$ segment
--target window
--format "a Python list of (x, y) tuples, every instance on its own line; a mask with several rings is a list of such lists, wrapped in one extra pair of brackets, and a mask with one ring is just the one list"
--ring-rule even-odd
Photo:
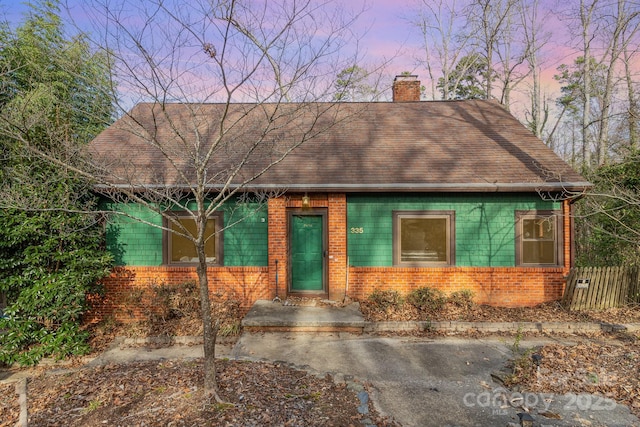
[(560, 265), (562, 262), (562, 239), (561, 228), (559, 224), (560, 213), (553, 211), (516, 211), (516, 263), (519, 265)]
[(394, 242), (394, 265), (407, 266), (420, 266), (453, 265), (455, 261), (455, 216), (453, 211), (396, 211), (393, 218)]
[[(191, 240), (173, 232), (166, 231), (166, 263), (171, 264), (177, 264), (198, 263), (198, 258), (195, 248)], [(218, 214), (208, 219), (205, 231), (205, 252), (208, 263), (221, 265), (222, 260), (222, 237), (219, 231), (222, 227), (222, 215)], [(185, 213), (176, 213), (176, 220), (192, 235), (196, 235), (196, 226), (195, 219), (191, 216)], [(182, 232), (181, 227), (171, 221), (167, 221), (167, 227), (178, 232)]]

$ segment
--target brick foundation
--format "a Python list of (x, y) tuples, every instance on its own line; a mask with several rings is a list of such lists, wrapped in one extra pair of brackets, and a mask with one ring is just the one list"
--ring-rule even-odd
[[(154, 310), (153, 301), (149, 301), (149, 292), (152, 286), (164, 284), (172, 285), (190, 282), (197, 282), (197, 276), (195, 267), (175, 267), (162, 266), (158, 267), (120, 267), (114, 270), (111, 276), (103, 280), (104, 290), (104, 297), (93, 298), (91, 314), (85, 319), (89, 322), (96, 322), (111, 316), (118, 321), (127, 322), (143, 320), (147, 313)], [(271, 299), (275, 297), (275, 288), (268, 286), (268, 267), (216, 267), (208, 269), (209, 287), (211, 293), (222, 293), (229, 297), (240, 301), (243, 314), (247, 312), (254, 302), (260, 299)]]
[[(404, 295), (418, 288), (427, 286), (439, 289), (448, 294), (460, 290), (472, 290), (476, 303), (507, 307), (531, 306), (560, 299), (564, 291), (566, 270), (561, 268), (515, 268), (511, 267), (489, 268), (467, 267), (423, 268), (368, 267), (350, 267), (349, 272), (348, 294), (352, 299), (363, 300), (376, 289), (397, 290)], [(153, 310), (153, 302), (148, 300), (148, 292), (152, 286), (162, 284), (178, 284), (197, 280), (195, 267), (122, 267), (115, 270), (112, 276), (104, 280), (105, 296), (96, 300), (88, 321), (95, 322), (110, 316), (122, 322), (143, 320), (148, 312)], [(272, 300), (275, 296), (275, 271), (271, 272), (267, 267), (235, 267), (231, 268), (209, 268), (210, 292), (220, 292), (240, 301), (243, 314), (259, 299)], [(346, 290), (346, 281), (333, 282), (330, 299), (342, 300)], [(283, 286), (278, 293), (282, 298), (287, 294)], [(335, 275), (341, 276), (346, 269), (336, 269)], [(269, 283), (270, 274), (274, 277), (274, 282)]]
[(419, 287), (430, 287), (439, 289), (448, 294), (460, 290), (471, 290), (474, 294), (475, 303), (507, 307), (531, 306), (560, 299), (564, 290), (566, 269), (560, 268), (528, 268), (506, 267), (495, 268), (487, 267), (406, 268), (350, 267), (349, 272), (349, 284), (348, 295), (355, 299), (364, 299), (376, 289), (397, 290), (404, 295)]

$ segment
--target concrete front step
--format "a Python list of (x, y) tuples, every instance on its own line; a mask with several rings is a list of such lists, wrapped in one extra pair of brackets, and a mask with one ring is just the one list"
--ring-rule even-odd
[(509, 332), (513, 333), (526, 332), (581, 334), (600, 332), (617, 332), (621, 331), (634, 332), (640, 331), (640, 324), (612, 324), (596, 322), (476, 322), (454, 321), (415, 321), (393, 322), (366, 322), (356, 303), (345, 306), (296, 306), (270, 301), (257, 301), (242, 321), (242, 325), (245, 331), (286, 332), (290, 331), (307, 332), (342, 332), (365, 333), (423, 331), (456, 332), (476, 331), (490, 333)]
[(357, 303), (351, 304), (343, 307), (333, 306), (298, 306), (269, 301), (261, 300), (255, 303), (242, 321), (244, 331), (267, 331), (332, 332), (363, 332), (366, 323)]

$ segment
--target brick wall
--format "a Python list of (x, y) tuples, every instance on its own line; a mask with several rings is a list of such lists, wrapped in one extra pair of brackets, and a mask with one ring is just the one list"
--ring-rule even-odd
[[(123, 322), (143, 320), (147, 313), (154, 310), (153, 303), (150, 299), (151, 287), (163, 284), (172, 285), (190, 282), (197, 282), (197, 276), (195, 267), (172, 267), (168, 266), (150, 267), (119, 267), (114, 270), (111, 276), (103, 280), (105, 293), (103, 297), (94, 298), (92, 302), (93, 307), (87, 321), (94, 322), (110, 317)], [(268, 281), (268, 267), (214, 267), (208, 269), (209, 289), (212, 294), (220, 292), (231, 298), (239, 300), (244, 315), (256, 300), (263, 299), (272, 299), (275, 295), (275, 290), (270, 287)]]
[[(310, 194), (310, 209), (327, 209), (328, 254), (327, 270), (328, 290), (328, 298), (334, 300), (343, 300), (345, 290), (347, 265), (346, 216), (346, 194)], [(294, 194), (284, 197), (274, 198), (269, 200), (269, 275), (269, 283), (276, 284), (276, 259), (277, 261), (278, 295), (283, 298), (286, 294), (289, 281), (288, 232), (288, 223), (287, 212), (291, 209), (302, 209), (302, 194)]]
[(505, 267), (464, 267), (418, 268), (360, 267), (350, 267), (349, 272), (349, 297), (356, 299), (364, 299), (376, 289), (396, 290), (404, 294), (420, 287), (433, 287), (448, 293), (466, 289), (473, 291), (476, 303), (508, 307), (529, 306), (560, 299), (564, 290), (566, 269), (562, 268), (527, 268)]
[(347, 278), (347, 246), (346, 219), (347, 215), (346, 210), (346, 198), (345, 194), (329, 194), (328, 199), (329, 216), (328, 221), (329, 245), (328, 275), (329, 285), (329, 299), (340, 301), (345, 297), (345, 286)]

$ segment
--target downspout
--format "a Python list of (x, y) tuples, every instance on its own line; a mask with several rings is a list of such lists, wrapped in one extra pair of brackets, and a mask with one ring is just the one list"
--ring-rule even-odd
[(347, 300), (348, 296), (349, 286), (349, 265), (350, 265), (349, 261), (349, 257), (347, 255), (346, 264), (346, 278), (345, 295), (343, 299), (343, 302)]
[(276, 258), (275, 263), (275, 285), (276, 295), (274, 299), (272, 300), (274, 303), (277, 302), (281, 302), (281, 300), (278, 295), (278, 261)]

